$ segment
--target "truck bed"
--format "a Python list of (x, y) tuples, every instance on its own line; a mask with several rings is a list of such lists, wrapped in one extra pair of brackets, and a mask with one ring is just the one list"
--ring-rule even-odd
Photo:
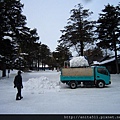
[(92, 68), (63, 68), (61, 72), (61, 78), (60, 76), (61, 81), (64, 81), (62, 82), (71, 80), (86, 81), (94, 81), (94, 69)]
[(93, 76), (93, 68), (63, 68), (62, 71), (62, 76)]

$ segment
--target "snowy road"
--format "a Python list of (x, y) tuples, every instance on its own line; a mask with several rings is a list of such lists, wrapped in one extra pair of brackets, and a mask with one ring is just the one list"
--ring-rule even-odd
[(60, 73), (55, 71), (41, 71), (37, 72), (22, 73), (23, 79), (23, 83), (24, 87), (22, 91), (23, 96), (24, 98), (20, 101), (16, 101), (15, 99), (16, 89), (14, 89), (13, 84), (13, 79), (15, 75), (15, 72), (11, 73), (10, 77), (8, 79), (7, 77), (3, 79), (0, 78), (0, 114), (52, 114), (60, 114), (65, 113), (74, 114), (72, 113), (81, 114), (120, 114), (120, 74), (118, 75), (111, 75), (112, 83), (112, 84), (102, 89), (93, 87), (94, 88), (84, 88), (70, 89), (67, 85), (60, 83), (59, 79)]

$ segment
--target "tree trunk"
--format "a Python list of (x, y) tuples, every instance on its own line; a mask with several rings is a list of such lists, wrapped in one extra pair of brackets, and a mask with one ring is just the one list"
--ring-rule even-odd
[[(118, 58), (117, 58), (116, 37), (114, 37), (113, 43), (114, 43), (114, 51), (115, 51), (115, 63), (116, 63), (116, 72), (117, 72), (117, 74), (119, 74), (119, 65), (118, 65)], [(115, 36), (115, 35), (114, 35)]]
[(117, 50), (115, 50), (115, 57), (116, 69), (117, 74), (119, 74), (119, 68), (117, 55)]
[(83, 50), (84, 48), (83, 41), (79, 42), (81, 43), (81, 56), (83, 56), (84, 55)]
[(39, 65), (40, 61), (39, 54), (38, 56), (38, 72), (39, 70)]
[(6, 77), (6, 70), (5, 68), (2, 72), (2, 77)]
[(6, 75), (6, 65), (3, 63), (2, 75), (2, 77), (5, 77)]

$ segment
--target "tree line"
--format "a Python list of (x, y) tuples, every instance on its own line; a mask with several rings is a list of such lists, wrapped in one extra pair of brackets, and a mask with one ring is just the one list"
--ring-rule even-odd
[[(88, 60), (91, 62), (101, 59), (103, 56), (102, 49), (107, 49), (112, 50), (115, 52), (115, 56), (116, 62), (117, 73), (119, 73), (118, 63), (117, 52), (118, 51), (120, 50), (120, 4), (119, 2), (117, 6), (114, 6), (109, 4), (105, 6), (105, 7), (99, 15), (99, 16), (98, 20), (95, 21), (91, 20), (90, 16), (94, 13), (89, 10), (90, 9), (84, 9), (82, 5), (80, 4), (76, 5), (75, 8), (70, 11), (70, 17), (68, 20), (67, 25), (63, 28), (65, 29), (61, 30), (62, 34), (59, 40), (58, 41), (60, 44), (65, 45), (70, 48), (74, 48), (78, 55), (79, 56), (87, 56)], [(95, 45), (96, 43), (96, 47), (93, 47), (95, 48), (91, 50), (89, 49), (85, 50), (84, 48), (89, 45), (90, 46), (94, 44)]]
[[(46, 64), (52, 68), (54, 67), (58, 67), (59, 66), (58, 63), (60, 60), (60, 58), (58, 61), (58, 52), (54, 52), (52, 53), (47, 45), (43, 44), (40, 42), (40, 38), (37, 32), (37, 29), (35, 28), (29, 28), (27, 25), (27, 20), (26, 16), (22, 14), (22, 11), (24, 6), (21, 2), (20, 0), (0, 0), (0, 44), (0, 70), (3, 70), (2, 77), (6, 76), (6, 69), (12, 69), (27, 70), (32, 69), (39, 70), (39, 66), (41, 62), (42, 66), (43, 71), (44, 69)], [(62, 61), (63, 61), (67, 58), (62, 57)], [(59, 53), (63, 54), (60, 49)]]
[[(51, 70), (54, 67), (61, 67), (64, 65), (64, 61), (69, 59), (72, 55), (71, 51), (70, 53), (70, 48), (74, 48), (78, 55), (84, 55), (89, 57), (91, 53), (96, 53), (92, 58), (97, 59), (102, 56), (102, 51), (101, 53), (100, 48), (106, 49), (110, 49), (115, 51), (116, 60), (117, 60), (117, 52), (120, 48), (116, 46), (120, 44), (120, 9), (120, 5), (116, 6), (110, 5), (108, 4), (99, 16), (99, 18), (97, 21), (93, 21), (88, 18), (94, 13), (87, 9), (83, 9), (83, 6), (80, 4), (76, 5), (74, 9), (72, 9), (70, 13), (71, 15), (66, 26), (65, 26), (63, 30), (61, 30), (62, 34), (60, 38), (60, 40), (58, 40), (59, 45), (56, 47), (56, 51), (52, 52), (50, 50), (48, 46), (40, 42), (40, 37), (37, 32), (37, 28), (29, 28), (27, 25), (27, 20), (26, 16), (22, 14), (22, 10), (24, 6), (21, 2), (20, 0), (0, 0), (0, 25), (1, 23), (0, 30), (0, 68), (3, 72), (2, 77), (6, 76), (6, 69), (22, 69), (20, 70), (34, 69), (39, 70), (39, 65), (41, 61), (43, 70), (46, 64), (50, 66), (51, 66)], [(91, 50), (84, 51), (85, 46), (89, 43), (89, 45), (90, 45), (96, 42), (97, 40), (97, 47)], [(116, 66), (118, 64), (116, 61)]]

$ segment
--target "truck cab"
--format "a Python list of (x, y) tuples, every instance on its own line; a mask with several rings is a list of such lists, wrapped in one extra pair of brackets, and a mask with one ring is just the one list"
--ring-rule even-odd
[(107, 67), (101, 66), (97, 66), (93, 68), (96, 69), (94, 71), (95, 79), (95, 83), (97, 87), (105, 87), (103, 86), (107, 85), (111, 84), (110, 75), (109, 71), (105, 68)]

